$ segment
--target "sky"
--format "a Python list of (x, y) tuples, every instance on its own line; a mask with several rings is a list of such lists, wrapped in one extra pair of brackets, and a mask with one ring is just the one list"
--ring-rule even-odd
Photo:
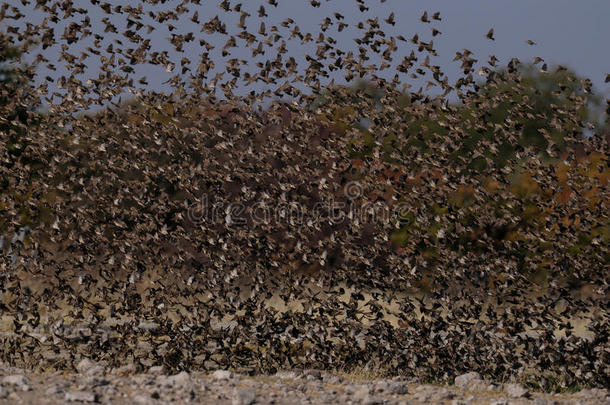
[[(417, 32), (422, 41), (434, 40), (434, 46), (439, 56), (432, 59), (432, 63), (440, 66), (453, 82), (460, 77), (459, 62), (452, 61), (456, 53), (468, 48), (479, 61), (478, 66), (483, 66), (493, 53), (504, 65), (514, 56), (527, 63), (538, 55), (550, 66), (560, 64), (575, 70), (577, 74), (590, 78), (601, 97), (610, 98), (610, 83), (604, 83), (605, 75), (610, 71), (610, 1), (606, 0), (493, 0), (385, 0), (369, 0), (364, 2), (370, 9), (363, 14), (359, 11), (355, 0), (321, 0), (322, 7), (312, 8), (307, 0), (279, 0), (276, 8), (264, 1), (242, 0), (244, 9), (253, 15), (247, 19), (248, 31), (255, 32), (263, 20), (268, 28), (277, 24), (282, 35), (288, 36), (290, 30), (279, 25), (285, 18), (292, 18), (303, 32), (311, 32), (316, 37), (323, 19), (336, 11), (344, 15), (347, 23), (354, 24), (367, 18), (379, 17), (380, 22), (394, 11), (397, 24), (393, 27), (383, 23), (382, 28), (388, 36), (400, 34), (409, 39)], [(171, 90), (165, 81), (179, 70), (180, 60), (183, 55), (196, 62), (203, 49), (197, 41), (202, 38), (217, 48), (209, 53), (219, 71), (224, 69), (224, 61), (231, 57), (243, 58), (250, 63), (270, 59), (275, 55), (270, 47), (264, 57), (252, 58), (250, 50), (240, 47), (232, 49), (230, 57), (222, 58), (219, 52), (228, 37), (219, 34), (210, 35), (200, 31), (201, 25), (190, 22), (189, 18), (196, 9), (199, 13), (199, 21), (204, 22), (217, 14), (226, 23), (230, 34), (237, 34), (238, 13), (226, 13), (218, 7), (219, 0), (201, 0), (201, 5), (189, 4), (190, 12), (183, 15), (179, 21), (171, 21), (179, 33), (194, 32), (195, 40), (184, 47), (184, 54), (174, 52), (167, 39), (172, 34), (166, 27), (146, 17), (143, 21), (157, 27), (149, 36), (144, 29), (139, 32), (143, 37), (151, 39), (152, 51), (169, 50), (170, 59), (178, 66), (172, 74), (157, 65), (138, 68), (133, 76), (136, 80), (143, 75), (147, 75), (148, 85), (138, 87), (163, 91)], [(40, 83), (47, 74), (55, 78), (68, 73), (56, 59), (60, 49), (57, 45), (44, 51), (36, 49), (26, 60), (41, 51), (58, 69), (54, 72), (42, 67), (37, 71)], [(98, 7), (86, 0), (77, 0), (75, 6), (86, 8), (93, 25), (92, 30), (103, 34), (103, 24), (99, 21), (107, 15)], [(338, 46), (343, 50), (357, 50), (354, 38), (357, 31), (349, 28), (340, 33), (333, 27), (326, 32), (338, 41)], [(10, 0), (9, 4), (17, 6), (27, 15), (18, 24), (23, 27), (27, 23), (36, 24), (42, 21), (44, 13), (33, 9), (34, 4), (23, 6), (16, 0)], [(288, 44), (288, 56), (293, 56), (299, 61), (304, 60), (304, 54), (315, 54), (315, 42), (302, 47), (296, 40)], [(111, 15), (109, 20), (117, 25), (119, 35), (104, 34), (103, 49), (116, 38), (124, 40), (121, 33), (126, 30), (124, 15)], [(96, 77), (101, 63), (98, 56), (92, 55), (85, 61), (89, 69), (81, 78)], [(415, 48), (413, 44), (400, 42), (393, 63), (398, 63)], [(57, 41), (69, 21), (81, 22), (84, 16), (76, 15), (70, 19), (61, 19), (54, 27)], [(442, 20), (427, 24), (418, 20), (424, 11), (440, 13)], [(182, 2), (170, 0), (155, 6), (146, 4), (144, 10), (171, 9)], [(70, 46), (70, 52), (77, 55), (93, 42), (91, 37)], [(269, 17), (259, 19), (257, 13), (260, 4), (264, 4)], [(494, 29), (494, 42), (484, 37), (490, 27)], [(7, 24), (15, 24), (12, 20), (0, 21), (0, 30), (5, 31)], [(108, 0), (111, 5), (138, 4), (131, 2)], [(440, 35), (433, 37), (431, 27), (441, 31)], [(339, 75), (334, 76), (336, 83), (346, 83)], [(526, 44), (526, 39), (537, 42), (534, 46)], [(423, 83), (413, 81), (414, 90)], [(240, 1), (231, 0), (232, 7)], [(403, 76), (406, 82), (413, 79)], [(253, 66), (252, 72), (259, 70)]]

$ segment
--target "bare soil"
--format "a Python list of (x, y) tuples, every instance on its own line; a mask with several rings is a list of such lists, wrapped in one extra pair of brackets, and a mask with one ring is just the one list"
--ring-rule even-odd
[(77, 367), (80, 373), (33, 374), (21, 369), (6, 367), (0, 367), (0, 404), (15, 404), (109, 403), (116, 404), (236, 404), (410, 404), (428, 403), (457, 404), (606, 404), (610, 403), (610, 392), (605, 389), (589, 389), (571, 393), (543, 393), (531, 392), (517, 384), (496, 384), (468, 375), (456, 381), (455, 385), (430, 385), (400, 377), (391, 379), (370, 378), (365, 375), (351, 374), (342, 375), (325, 373), (318, 370), (294, 370), (283, 371), (271, 376), (247, 376), (235, 374), (227, 370), (218, 370), (211, 374), (183, 372), (175, 375), (168, 375), (162, 367), (154, 367), (145, 374), (136, 373), (132, 365), (109, 370), (93, 362), (83, 361)]

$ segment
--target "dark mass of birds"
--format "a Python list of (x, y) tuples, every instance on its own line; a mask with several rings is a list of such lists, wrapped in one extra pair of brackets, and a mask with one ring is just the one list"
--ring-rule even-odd
[[(272, 11), (280, 2), (184, 1), (179, 3), (154, 0), (125, 3), (23, 0), (0, 6), (1, 48), (15, 47), (34, 61), (15, 67), (28, 81), (2, 84), (0, 96), (0, 228), (3, 252), (0, 270), (1, 361), (22, 367), (71, 370), (77, 358), (88, 357), (119, 366), (130, 362), (140, 369), (162, 364), (172, 370), (232, 369), (250, 373), (270, 373), (288, 367), (346, 370), (378, 364), (388, 374), (415, 375), (426, 380), (445, 381), (470, 370), (496, 380), (519, 379), (535, 387), (607, 386), (609, 379), (608, 276), (610, 268), (609, 134), (582, 136), (587, 126), (580, 112), (588, 103), (592, 84), (556, 69), (560, 81), (552, 96), (565, 101), (542, 112), (534, 109), (517, 57), (502, 66), (495, 56), (482, 65), (467, 48), (455, 54), (463, 75), (453, 84), (433, 61), (441, 14), (424, 12), (425, 34), (391, 35), (401, 24), (399, 15), (373, 16), (377, 1), (341, 2), (341, 10), (321, 16), (317, 34), (300, 30), (297, 16), (274, 22)], [(163, 75), (138, 76), (141, 66), (162, 67), (169, 75), (167, 93), (146, 88)], [(263, 209), (299, 209), (299, 222), (286, 215), (255, 221), (255, 214)], [(169, 48), (151, 38), (151, 33), (167, 28)], [(40, 69), (56, 70), (61, 63), (69, 73), (37, 77)], [(344, 7), (355, 7), (363, 21), (350, 22)], [(574, 329), (578, 317), (586, 319), (584, 335)], [(387, 209), (387, 217), (374, 216), (375, 206)], [(311, 7), (320, 11), (327, 2), (310, 0)], [(57, 62), (41, 51), (57, 49)], [(349, 45), (342, 37), (347, 33), (358, 33)], [(220, 215), (211, 216), (208, 207), (222, 207)], [(116, 100), (127, 93), (134, 95), (128, 103)], [(191, 23), (201, 30), (180, 32)], [(341, 77), (350, 85), (334, 84)], [(24, 237), (11, 237), (26, 228)], [(485, 36), (494, 41), (493, 28)]]

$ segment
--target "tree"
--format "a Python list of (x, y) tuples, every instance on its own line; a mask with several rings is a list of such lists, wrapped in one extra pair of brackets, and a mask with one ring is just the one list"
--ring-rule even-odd
[[(0, 188), (0, 197), (4, 198), (2, 207), (4, 211), (0, 219), (0, 235), (12, 229), (20, 233), (29, 226), (35, 226), (40, 220), (40, 213), (33, 210), (29, 200), (31, 196), (33, 179), (39, 176), (44, 163), (41, 159), (41, 155), (28, 150), (31, 140), (28, 133), (33, 134), (32, 128), (40, 125), (41, 116), (35, 110), (36, 103), (33, 97), (36, 93), (32, 91), (33, 67), (20, 64), (20, 58), (24, 50), (14, 44), (12, 37), (0, 33)], [(25, 176), (14, 176), (23, 168), (27, 168)], [(17, 215), (10, 215), (12, 209)]]
[(0, 33), (0, 110), (1, 114), (0, 123), (0, 129), (11, 161), (22, 154), (24, 149), (23, 140), (27, 125), (34, 125), (31, 115), (32, 107), (28, 107), (31, 103), (27, 96), (31, 93), (29, 84), (33, 78), (33, 68), (26, 66), (16, 66), (22, 53), (21, 49), (14, 45), (10, 37)]
[[(589, 130), (598, 124), (596, 114), (601, 104), (601, 99), (594, 95), (590, 80), (581, 78), (574, 71), (559, 66), (555, 71), (543, 71), (532, 65), (522, 65), (516, 74), (509, 74), (504, 70), (494, 72), (488, 77), (488, 81), (480, 87), (478, 93), (485, 100), (501, 100), (488, 107), (486, 123), (502, 125), (508, 120), (516, 120), (516, 126), (520, 131), (517, 144), (522, 147), (531, 147), (544, 158), (550, 158), (553, 149), (560, 152), (565, 150), (567, 141), (570, 137), (583, 138)], [(562, 122), (561, 126), (553, 125), (558, 122)]]

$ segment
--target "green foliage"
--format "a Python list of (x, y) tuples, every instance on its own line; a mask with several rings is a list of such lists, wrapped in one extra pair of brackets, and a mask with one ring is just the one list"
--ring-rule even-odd
[[(566, 149), (566, 139), (570, 136), (582, 136), (587, 124), (594, 124), (594, 108), (600, 106), (600, 99), (593, 95), (590, 82), (577, 76), (573, 71), (560, 69), (547, 73), (539, 72), (535, 66), (527, 65), (522, 68), (519, 76), (508, 76), (505, 71), (500, 71), (490, 77), (479, 91), (489, 103), (482, 102), (477, 106), (485, 109), (486, 123), (500, 125), (511, 119), (520, 130), (518, 145), (524, 147), (531, 147), (544, 158), (550, 158), (547, 148), (552, 141), (560, 152)], [(521, 107), (517, 112), (511, 107), (516, 104)], [(561, 121), (561, 128), (553, 124)]]
[[(0, 34), (0, 134), (2, 138), (2, 150), (4, 157), (1, 164), (3, 171), (0, 186), (0, 195), (17, 202), (19, 215), (12, 221), (15, 226), (36, 226), (43, 222), (49, 224), (51, 216), (51, 210), (40, 200), (36, 203), (31, 203), (38, 200), (34, 197), (33, 185), (32, 180), (41, 176), (39, 171), (44, 165), (40, 155), (27, 148), (31, 144), (28, 136), (40, 126), (40, 116), (28, 107), (32, 102), (27, 98), (32, 78), (32, 72), (28, 67), (18, 64), (22, 52), (19, 47), (13, 45), (6, 36)], [(25, 165), (32, 169), (27, 176), (20, 178), (12, 178), (6, 174), (14, 169), (16, 165)], [(6, 232), (12, 222), (3, 215), (0, 219), (0, 233)]]

